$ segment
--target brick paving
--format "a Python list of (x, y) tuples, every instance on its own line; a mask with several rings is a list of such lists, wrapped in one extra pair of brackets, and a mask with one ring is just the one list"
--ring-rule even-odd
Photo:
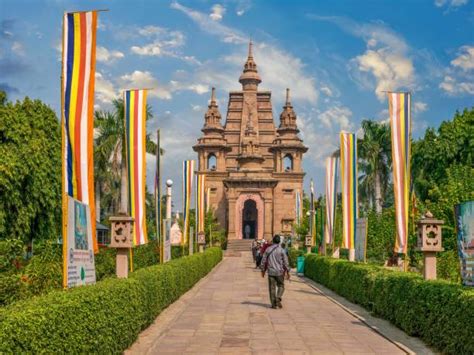
[(203, 281), (160, 315), (152, 326), (143, 332), (136, 343), (125, 354), (159, 354), (174, 353), (225, 354), (229, 353), (244, 354), (255, 353), (276, 354), (296, 353), (333, 354), (371, 354), (375, 353), (394, 354), (407, 353), (367, 326), (357, 318), (298, 278), (293, 276), (291, 282), (286, 282), (286, 289), (283, 298), (283, 309), (270, 309), (266, 278), (262, 279), (259, 271), (255, 269), (249, 253), (242, 253), (242, 257), (228, 257)]

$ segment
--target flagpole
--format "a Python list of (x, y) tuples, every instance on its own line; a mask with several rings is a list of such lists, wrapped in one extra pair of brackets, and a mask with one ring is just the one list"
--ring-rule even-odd
[(67, 262), (66, 258), (67, 252), (67, 224), (68, 210), (67, 197), (65, 189), (65, 177), (66, 177), (64, 160), (65, 148), (65, 128), (64, 105), (64, 74), (64, 24), (64, 15), (63, 15), (62, 38), (62, 56), (61, 60), (62, 64), (61, 66), (60, 83), (60, 89), (61, 101), (60, 105), (61, 113), (61, 144), (62, 148), (61, 152), (62, 174), (62, 180), (61, 184), (62, 188), (62, 229), (63, 273), (63, 288), (67, 288)]
[(160, 263), (163, 263), (163, 247), (162, 249), (163, 239), (161, 225), (162, 225), (161, 220), (161, 171), (160, 167), (161, 163), (160, 150), (160, 129), (157, 129), (157, 139), (156, 162), (156, 168), (157, 170), (155, 174), (156, 178), (155, 206), (156, 230), (158, 242), (160, 253)]

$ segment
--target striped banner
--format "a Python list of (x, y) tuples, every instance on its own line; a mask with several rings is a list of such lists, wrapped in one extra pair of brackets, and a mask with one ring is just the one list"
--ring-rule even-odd
[(197, 196), (196, 200), (197, 200), (196, 204), (197, 212), (196, 210), (197, 226), (197, 233), (204, 232), (205, 226), (205, 215), (206, 211), (205, 204), (206, 200), (205, 195), (205, 175), (198, 174), (197, 177)]
[(333, 242), (336, 211), (337, 197), (338, 163), (338, 157), (330, 157), (326, 159), (326, 217), (325, 236), (325, 240), (327, 244), (331, 244)]
[(301, 222), (302, 211), (301, 210), (301, 194), (299, 190), (296, 190), (296, 196), (295, 207), (296, 225), (299, 226)]
[(156, 225), (157, 239), (161, 247), (163, 241), (161, 238), (162, 232), (162, 228), (161, 199), (161, 156), (160, 151), (161, 153), (160, 142), (160, 131), (158, 128), (157, 133), (157, 143), (156, 156), (155, 179), (154, 189), (155, 205), (155, 215)]
[(130, 216), (134, 218), (133, 231), (133, 237), (134, 245), (141, 245), (147, 243), (146, 211), (145, 212), (146, 200), (145, 190), (146, 180), (146, 118), (147, 96), (147, 90), (126, 90), (124, 93), (124, 108), (125, 128), (126, 150), (128, 177), (128, 194), (129, 210)]
[(62, 138), (63, 222), (63, 237), (64, 247), (67, 243), (66, 239), (67, 221), (67, 195), (88, 205), (90, 210), (91, 218), (92, 235), (94, 251), (99, 252), (96, 237), (96, 217), (94, 191), (93, 133), (94, 129), (94, 96), (96, 49), (97, 11), (66, 13), (63, 19), (63, 45), (61, 98), (62, 106)]
[(316, 235), (316, 217), (314, 207), (314, 185), (313, 180), (311, 177), (310, 184), (310, 224), (309, 222), (310, 232), (311, 237), (312, 235), (313, 245), (316, 245), (315, 241)]
[(189, 233), (189, 214), (191, 203), (192, 188), (194, 176), (194, 160), (187, 160), (183, 162), (183, 213), (184, 225), (183, 238), (182, 240), (184, 245), (188, 243)]
[(410, 169), (411, 147), (411, 97), (409, 93), (388, 93), (391, 130), (394, 193), (396, 212), (396, 224), (397, 236), (395, 246), (395, 252), (407, 254), (408, 229), (409, 205)]
[(342, 200), (343, 218), (343, 243), (342, 247), (348, 249), (354, 249), (355, 245), (356, 223), (358, 216), (357, 185), (357, 141), (354, 133), (340, 132), (340, 139), (341, 171)]
[(210, 211), (211, 206), (210, 201), (211, 189), (209, 188), (207, 188), (206, 193), (206, 213)]

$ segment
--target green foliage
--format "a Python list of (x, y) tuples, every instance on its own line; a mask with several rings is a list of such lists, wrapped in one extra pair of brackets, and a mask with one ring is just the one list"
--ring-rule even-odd
[(430, 198), (429, 193), (435, 186), (442, 187), (447, 177), (446, 170), (454, 165), (464, 165), (472, 168), (474, 164), (474, 108), (469, 109), (465, 109), (463, 113), (456, 112), (453, 120), (442, 122), (439, 128), (436, 130), (432, 128), (427, 129), (424, 137), (413, 144), (412, 168), (415, 190), (419, 198), (423, 201)]
[(128, 348), (136, 339), (139, 333), (149, 325), (161, 311), (192, 287), (197, 281), (208, 273), (222, 258), (222, 251), (216, 247), (201, 253), (175, 260), (165, 264), (141, 269), (131, 274), (129, 279), (108, 279), (94, 285), (61, 291), (55, 291), (43, 296), (11, 305), (0, 310), (0, 353), (118, 353)]
[(0, 107), (0, 239), (20, 239), (26, 243), (34, 239), (56, 239), (60, 234), (61, 198), (61, 161), (60, 157), (61, 143), (60, 124), (53, 110), (38, 100), (25, 99), (14, 103), (3, 101)]
[(474, 326), (474, 290), (443, 281), (425, 281), (417, 274), (392, 271), (373, 265), (361, 264), (319, 256), (311, 255), (305, 258), (305, 275), (331, 289), (351, 301), (359, 304), (378, 315), (388, 320), (410, 335), (419, 337), (427, 343), (444, 353), (453, 354), (472, 354), (474, 350), (474, 338), (471, 333)]
[(10, 271), (14, 269), (18, 269), (22, 262), (24, 251), (24, 245), (22, 241), (18, 239), (7, 239), (5, 240), (0, 240), (0, 272)]
[(160, 259), (159, 254), (159, 244), (157, 240), (151, 240), (146, 244), (138, 246), (133, 249), (133, 260), (134, 270), (137, 270), (141, 268), (150, 266), (158, 264)]
[(395, 239), (395, 211), (393, 207), (392, 208), (384, 209), (382, 213), (378, 214), (372, 209), (367, 215), (368, 220), (367, 255), (367, 260), (378, 263), (382, 263), (393, 255)]
[(98, 281), (102, 280), (107, 277), (115, 276), (116, 268), (116, 249), (112, 248), (100, 248), (99, 253), (95, 255), (96, 280)]
[(438, 253), (437, 258), (437, 277), (443, 279), (456, 283), (461, 284), (460, 267), (460, 263), (457, 250), (450, 250), (440, 253)]
[(296, 268), (297, 258), (298, 257), (304, 255), (304, 251), (305, 250), (301, 249), (290, 248), (289, 250), (288, 248), (289, 255), (288, 260), (289, 258), (289, 263), (291, 268)]

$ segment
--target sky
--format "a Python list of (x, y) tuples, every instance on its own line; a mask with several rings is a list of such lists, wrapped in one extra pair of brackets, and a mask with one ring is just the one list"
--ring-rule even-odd
[[(321, 194), (324, 189), (324, 159), (338, 147), (340, 130), (359, 132), (361, 120), (368, 119), (388, 122), (388, 104), (384, 91), (406, 90), (412, 93), (413, 138), (419, 138), (428, 127), (437, 127), (441, 121), (452, 118), (456, 110), (474, 106), (474, 0), (454, 0), (276, 1), (236, 0), (122, 1), (0, 0), (0, 89), (7, 91), (11, 100), (21, 99), (25, 96), (41, 99), (59, 113), (60, 89), (62, 14), (69, 11), (107, 9), (99, 14), (95, 103), (97, 110), (111, 110), (111, 100), (120, 97), (122, 89), (141, 87), (156, 88), (148, 94), (153, 116), (146, 129), (156, 139), (156, 129), (161, 128), (162, 146), (165, 151), (162, 170), (163, 181), (170, 178), (174, 181), (175, 208), (181, 209), (182, 160), (198, 158), (192, 148), (200, 134), (212, 86), (216, 88), (220, 112), (225, 120), (229, 90), (242, 90), (238, 80), (242, 71), (250, 37), (254, 43), (254, 57), (262, 80), (259, 89), (272, 91), (274, 121), (278, 125), (287, 86), (291, 91), (291, 96), (302, 138), (309, 149), (302, 164), (306, 172), (305, 189), (309, 188), (309, 179), (314, 178), (316, 191)], [(153, 190), (154, 158), (150, 154), (147, 158), (147, 180), (149, 188)]]

